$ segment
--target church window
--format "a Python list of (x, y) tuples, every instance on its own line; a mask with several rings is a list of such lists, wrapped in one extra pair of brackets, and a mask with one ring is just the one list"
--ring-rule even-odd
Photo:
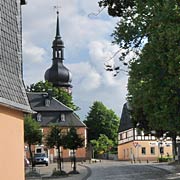
[(61, 50), (56, 50), (56, 55), (55, 53), (56, 58), (62, 57), (61, 56)]

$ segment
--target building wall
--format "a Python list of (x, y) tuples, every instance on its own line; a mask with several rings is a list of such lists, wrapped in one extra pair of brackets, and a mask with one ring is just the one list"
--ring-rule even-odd
[(0, 146), (1, 144), (0, 153), (0, 179), (3, 180), (24, 180), (24, 144), (23, 117), (23, 113), (6, 107), (0, 106), (0, 129), (1, 127), (0, 134)]
[[(85, 137), (85, 147), (81, 148), (79, 148), (76, 150), (76, 154), (77, 160), (82, 160), (86, 159), (86, 129), (85, 127), (81, 127), (77, 128), (77, 133), (83, 137), (84, 139)], [(49, 149), (45, 147), (47, 146), (43, 143), (42, 145), (37, 145), (32, 147), (33, 152), (36, 153), (37, 153), (37, 149), (41, 149), (43, 151), (41, 152), (45, 152), (49, 155), (48, 156), (51, 163), (54, 159), (56, 159), (57, 154), (57, 150), (55, 149)], [(62, 156), (65, 161), (69, 161), (71, 157), (71, 151), (69, 149), (65, 149), (61, 148), (62, 154)], [(42, 129), (43, 135), (44, 139), (48, 133), (50, 132), (50, 128), (48, 127), (43, 127)], [(63, 127), (61, 128), (65, 130), (66, 132), (68, 128), (67, 127)], [(29, 157), (29, 153), (27, 152), (26, 156)], [(46, 139), (42, 140), (44, 141)]]
[[(167, 157), (167, 155), (172, 156), (172, 142), (170, 141), (162, 142), (162, 145), (160, 145), (160, 143), (156, 141), (132, 141), (123, 144), (119, 144), (118, 147), (118, 159), (121, 160), (125, 160), (148, 161), (157, 161), (158, 157), (161, 157), (160, 151), (160, 147), (162, 147), (164, 148), (164, 152), (162, 155), (162, 157)], [(145, 154), (142, 153), (143, 149), (142, 151), (143, 147), (145, 150)], [(151, 148), (154, 149), (154, 153), (151, 152)]]

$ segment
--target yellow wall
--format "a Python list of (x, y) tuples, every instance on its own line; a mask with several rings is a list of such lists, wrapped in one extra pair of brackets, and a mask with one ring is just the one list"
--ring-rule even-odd
[(24, 138), (23, 117), (23, 113), (6, 107), (0, 106), (0, 158), (0, 179), (3, 180), (24, 180)]
[[(135, 160), (147, 161), (154, 161), (158, 159), (158, 157), (161, 157), (160, 152), (159, 154), (159, 150), (158, 143), (155, 141), (136, 141), (134, 142), (132, 141), (130, 142), (118, 145), (118, 159), (121, 160), (131, 160), (134, 155)], [(172, 155), (172, 145), (171, 141), (166, 141), (168, 142), (163, 142), (162, 148), (163, 146), (164, 148), (164, 153), (162, 156), (163, 157), (167, 156), (167, 152), (171, 157)], [(145, 147), (146, 149), (146, 154), (142, 154), (142, 147)], [(154, 147), (155, 149), (155, 154), (151, 154), (151, 147)], [(171, 145), (167, 147), (166, 144), (171, 144)]]

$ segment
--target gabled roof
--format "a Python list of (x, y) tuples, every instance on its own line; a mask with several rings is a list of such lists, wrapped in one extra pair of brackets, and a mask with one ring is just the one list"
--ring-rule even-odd
[[(27, 98), (23, 81), (22, 76), (22, 60), (21, 37), (21, 33), (20, 22), (21, 18), (19, 8), (20, 10), (20, 1), (14, 0), (10, 0), (12, 1), (3, 1), (3, 3), (0, 3), (0, 39), (0, 105), (26, 112), (31, 112), (31, 111)], [(14, 4), (13, 6), (11, 5)]]
[(123, 107), (123, 108), (120, 121), (119, 132), (123, 132), (123, 131), (133, 128), (133, 124), (131, 120), (130, 115), (127, 104), (126, 102)]
[[(47, 126), (54, 123), (57, 124), (62, 127), (86, 127), (86, 126), (80, 119), (73, 111), (73, 110), (66, 106), (55, 98), (50, 98), (51, 100), (49, 106), (45, 106), (45, 99), (48, 98), (48, 93), (34, 92), (27, 92), (27, 94), (31, 108), (38, 113), (41, 113), (42, 117), (42, 121), (40, 121), (41, 126)], [(60, 121), (61, 116), (62, 112), (65, 116), (65, 121)]]
[(74, 112), (69, 112), (65, 113), (65, 121), (59, 121), (59, 115), (52, 112), (49, 113), (45, 115), (42, 116), (43, 120), (40, 122), (41, 126), (47, 126), (52, 124), (56, 124), (62, 127), (86, 127), (86, 126), (79, 118)]
[(31, 107), (34, 111), (39, 111), (37, 112), (44, 111), (61, 111), (68, 112), (72, 112), (74, 111), (56, 99), (52, 97), (50, 100), (50, 104), (49, 106), (45, 106), (45, 100), (48, 96), (48, 93), (34, 92), (27, 92), (28, 99)]

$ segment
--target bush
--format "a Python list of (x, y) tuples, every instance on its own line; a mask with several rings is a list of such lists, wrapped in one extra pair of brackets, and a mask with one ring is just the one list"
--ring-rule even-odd
[(168, 162), (172, 160), (172, 158), (170, 157), (163, 157), (161, 158), (162, 157), (158, 158), (158, 162)]
[(64, 176), (68, 176), (68, 174), (64, 171), (59, 171), (58, 169), (58, 171), (55, 169), (54, 168), (52, 175), (53, 177)]
[(26, 177), (41, 177), (41, 176), (34, 168), (33, 170), (28, 172), (27, 174), (26, 172)]

